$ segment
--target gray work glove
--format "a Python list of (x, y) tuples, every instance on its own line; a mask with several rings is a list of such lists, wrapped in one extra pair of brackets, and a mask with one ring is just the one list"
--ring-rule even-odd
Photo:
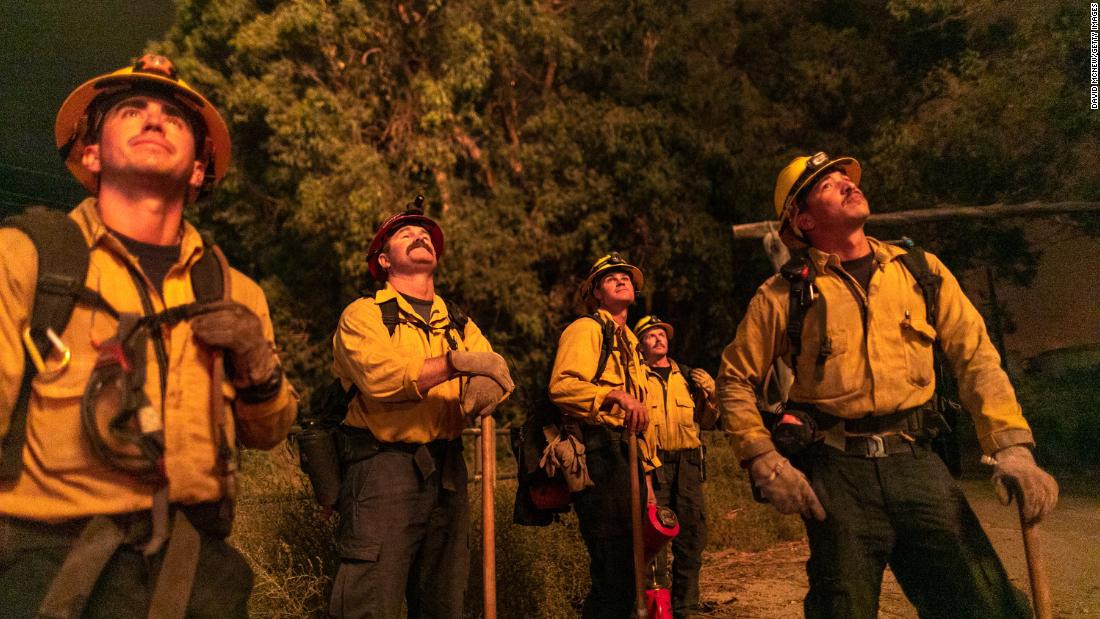
[(498, 404), (504, 400), (515, 388), (506, 362), (503, 357), (494, 352), (451, 351), (448, 355), (450, 364), (454, 369), (456, 375), (469, 377), (462, 396), (461, 407), (462, 412), (467, 415), (474, 414), (485, 416), (491, 414)]
[(696, 385), (706, 393), (708, 400), (713, 400), (715, 397), (715, 381), (706, 371), (698, 368), (693, 368), (689, 375)]
[(793, 466), (788, 460), (773, 450), (756, 457), (751, 461), (750, 474), (753, 484), (760, 489), (765, 499), (781, 513), (786, 514), (800, 513), (806, 520), (811, 518), (821, 521), (825, 519), (826, 513), (804, 474)]
[(1008, 505), (1018, 490), (1022, 502), (1024, 519), (1029, 523), (1036, 523), (1053, 511), (1058, 498), (1059, 488), (1055, 479), (1037, 466), (1030, 449), (1023, 445), (1015, 445), (1002, 449), (994, 454), (995, 463), (992, 478), (996, 493), (1002, 504)]
[(262, 384), (273, 377), (277, 363), (273, 347), (265, 338), (260, 318), (246, 306), (234, 301), (217, 301), (206, 307), (207, 311), (191, 320), (191, 329), (197, 339), (210, 346), (224, 348), (230, 353), (233, 372), (233, 382), (236, 387), (245, 387)]

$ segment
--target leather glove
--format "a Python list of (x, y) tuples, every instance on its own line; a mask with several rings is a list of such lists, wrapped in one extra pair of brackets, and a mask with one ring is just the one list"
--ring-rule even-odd
[(475, 414), (480, 417), (490, 415), (495, 409), (511, 392), (514, 387), (510, 387), (506, 390), (490, 376), (474, 375), (468, 381), (464, 390), (461, 402), (461, 409), (464, 415)]
[(690, 374), (691, 379), (705, 392), (709, 400), (715, 399), (715, 381), (706, 371), (698, 368), (693, 368)]
[(234, 301), (218, 301), (209, 305), (206, 312), (191, 320), (191, 329), (197, 339), (210, 346), (224, 348), (230, 353), (233, 372), (233, 382), (236, 388), (262, 384), (272, 378), (277, 364), (273, 346), (265, 339), (260, 318), (244, 305)]
[(494, 352), (478, 352), (453, 350), (448, 353), (448, 362), (454, 370), (454, 375), (473, 376), (477, 375), (490, 377), (506, 391), (510, 393), (514, 387), (506, 361), (502, 356)]
[(466, 386), (462, 398), (461, 407), (464, 414), (476, 414), (480, 416), (491, 414), (498, 404), (504, 400), (514, 389), (515, 385), (512, 379), (506, 362), (502, 356), (493, 352), (449, 351), (448, 360), (456, 375), (471, 377)]
[(1053, 510), (1058, 498), (1059, 489), (1056, 480), (1050, 475), (1038, 467), (1029, 448), (1023, 445), (1015, 445), (1002, 449), (994, 454), (995, 463), (992, 478), (996, 494), (1003, 505), (1008, 505), (1018, 489), (1019, 498), (1022, 502), (1024, 519), (1029, 523), (1038, 522)]
[(804, 474), (793, 466), (788, 460), (774, 450), (753, 458), (750, 467), (750, 474), (754, 484), (760, 489), (765, 499), (781, 513), (786, 514), (800, 513), (806, 519), (813, 518), (820, 521), (825, 519), (826, 513)]

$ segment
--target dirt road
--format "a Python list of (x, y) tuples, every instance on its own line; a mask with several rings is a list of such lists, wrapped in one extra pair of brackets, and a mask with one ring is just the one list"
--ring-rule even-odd
[[(802, 616), (801, 604), (807, 587), (804, 565), (808, 552), (805, 542), (782, 543), (760, 553), (720, 552), (707, 555), (702, 574), (703, 599), (717, 606), (710, 616), (729, 618), (784, 618)], [(1079, 617), (1100, 616), (1100, 500), (1093, 496), (1062, 496), (1056, 511), (1041, 527), (1041, 544), (1052, 587), (1056, 617)], [(1030, 590), (1016, 507), (1003, 507), (997, 501), (987, 480), (963, 481), (963, 488), (1004, 563), (1013, 582), (1027, 594)], [(888, 618), (917, 617), (916, 612), (904, 597), (892, 575), (886, 572), (879, 616)]]

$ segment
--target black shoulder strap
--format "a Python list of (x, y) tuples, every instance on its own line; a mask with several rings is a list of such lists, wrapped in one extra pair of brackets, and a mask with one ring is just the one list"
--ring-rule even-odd
[[(32, 240), (38, 256), (38, 276), (30, 318), (30, 339), (39, 351), (47, 351), (53, 346), (46, 333), (51, 330), (59, 336), (67, 325), (76, 302), (85, 296), (85, 283), (89, 262), (89, 249), (79, 226), (64, 213), (42, 207), (32, 207), (20, 215), (5, 219), (2, 226), (20, 229)], [(24, 371), (19, 393), (10, 418), (9, 430), (0, 443), (0, 480), (11, 481), (18, 479), (21, 468), (31, 385), (37, 370), (29, 354), (25, 351)]]
[(458, 334), (460, 339), (464, 337), (465, 329), (469, 321), (469, 318), (462, 309), (445, 298), (444, 301), (448, 314), (450, 324)]
[(675, 362), (687, 385), (689, 393), (694, 401), (699, 402), (702, 394), (699, 386), (692, 380), (691, 373), (693, 368), (680, 362)]
[(380, 310), (382, 315), (382, 320), (392, 338), (399, 321), (399, 308), (397, 299), (393, 298), (378, 304)]
[(612, 321), (604, 321), (596, 314), (586, 314), (581, 317), (593, 319), (601, 326), (601, 348), (596, 370), (590, 382), (595, 383), (602, 377), (614, 348), (614, 342), (615, 326)]
[(788, 322), (786, 330), (791, 353), (791, 366), (792, 374), (797, 374), (797, 360), (802, 348), (802, 341), (803, 325), (806, 313), (812, 302), (811, 288), (813, 283), (815, 273), (807, 253), (803, 251), (796, 254), (780, 268), (780, 273), (789, 285)]
[(224, 277), (220, 262), (214, 252), (216, 245), (209, 234), (203, 232), (204, 251), (202, 257), (191, 267), (191, 278), (193, 291), (197, 302), (204, 303), (222, 300), (224, 293)]
[(926, 318), (929, 325), (935, 327), (937, 322), (939, 293), (942, 283), (942, 277), (931, 272), (925, 251), (920, 246), (912, 246), (907, 248), (907, 252), (898, 258), (914, 277), (920, 287), (926, 307)]

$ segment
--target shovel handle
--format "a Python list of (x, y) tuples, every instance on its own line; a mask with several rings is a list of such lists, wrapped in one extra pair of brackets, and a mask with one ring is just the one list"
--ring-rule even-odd
[(1038, 619), (1053, 619), (1053, 605), (1050, 588), (1044, 561), (1041, 557), (1038, 524), (1027, 522), (1024, 513), (1022, 497), (1018, 492), (1015, 498), (1019, 513), (1023, 541), (1028, 570), (1035, 616)]

